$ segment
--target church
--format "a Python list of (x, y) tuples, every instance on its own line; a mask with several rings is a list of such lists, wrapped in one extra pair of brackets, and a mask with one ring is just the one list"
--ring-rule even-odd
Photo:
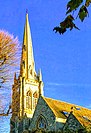
[(29, 22), (28, 17), (28, 13), (26, 13), (26, 18), (24, 30), (23, 39), (22, 51), (20, 65), (20, 72), (18, 77), (17, 77), (15, 72), (14, 77), (14, 82), (12, 86), (12, 107), (11, 105), (12, 111), (12, 115), (10, 121), (10, 133), (42, 133), (40, 132), (51, 133), (53, 132), (58, 133), (80, 133), (87, 132), (91, 127), (91, 110), (80, 106), (65, 102), (45, 97), (44, 94), (43, 88), (44, 84), (42, 80), (42, 75), (41, 68), (38, 73), (36, 73), (35, 68), (35, 63), (33, 53), (33, 49), (32, 40)]

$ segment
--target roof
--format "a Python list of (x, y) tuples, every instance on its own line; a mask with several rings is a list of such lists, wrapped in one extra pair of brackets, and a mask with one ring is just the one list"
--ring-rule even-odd
[(88, 127), (86, 126), (91, 126), (91, 110), (86, 108), (84, 108), (84, 107), (69, 103), (57, 100), (56, 100), (49, 98), (43, 97), (43, 98), (48, 105), (51, 109), (56, 117), (59, 118), (63, 118), (63, 119), (67, 118), (68, 114), (70, 114), (71, 111), (73, 111), (73, 114), (81, 124), (82, 125)]

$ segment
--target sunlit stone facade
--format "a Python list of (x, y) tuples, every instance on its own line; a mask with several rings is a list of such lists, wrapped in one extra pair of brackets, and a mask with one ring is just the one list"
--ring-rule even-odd
[(15, 72), (14, 79), (14, 83), (12, 86), (12, 114), (10, 122), (10, 133), (39, 133), (43, 132), (47, 133), (48, 132), (53, 133), (51, 132), (62, 133), (85, 133), (85, 128), (91, 128), (91, 110), (85, 108), (80, 106), (56, 100), (49, 98), (44, 97), (43, 90), (43, 84), (41, 70), (40, 70), (38, 74), (36, 74), (35, 67), (35, 65), (33, 53), (33, 49), (31, 35), (29, 23), (28, 18), (28, 14), (26, 14), (26, 20), (24, 30), (23, 42), (20, 66), (20, 73), (18, 77), (17, 76)]
[(35, 64), (34, 60), (33, 51), (31, 35), (29, 23), (28, 17), (28, 13), (26, 13), (26, 20), (24, 30), (23, 43), (22, 48), (22, 52), (20, 66), (20, 73), (17, 79), (16, 73), (15, 72), (14, 79), (14, 84), (12, 86), (12, 108), (11, 126), (11, 133), (13, 129), (14, 130), (13, 126), (15, 126), (12, 123), (14, 123), (16, 119), (21, 119), (25, 116), (29, 117), (27, 118), (32, 118), (34, 112), (39, 96), (39, 95), (43, 95), (43, 84), (41, 71), (40, 69), (38, 74), (36, 74), (35, 68)]

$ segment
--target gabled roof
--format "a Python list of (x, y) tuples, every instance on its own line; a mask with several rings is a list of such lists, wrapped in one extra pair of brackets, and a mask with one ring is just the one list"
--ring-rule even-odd
[(73, 114), (81, 124), (82, 125), (88, 127), (86, 126), (91, 126), (91, 110), (77, 105), (61, 101), (52, 99), (50, 98), (43, 97), (43, 98), (48, 105), (50, 107), (54, 114), (57, 118), (61, 118), (65, 119), (66, 118), (67, 120), (67, 112), (69, 115), (71, 111), (72, 112), (73, 110)]

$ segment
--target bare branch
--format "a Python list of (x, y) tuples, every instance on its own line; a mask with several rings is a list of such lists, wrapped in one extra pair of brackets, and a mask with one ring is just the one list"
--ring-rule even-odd
[(10, 72), (8, 71), (11, 71), (12, 66), (16, 66), (17, 64), (17, 55), (16, 57), (19, 45), (18, 39), (16, 38), (14, 38), (14, 36), (5, 31), (1, 30), (0, 31), (0, 86), (2, 86), (1, 84), (6, 82), (10, 76)]

